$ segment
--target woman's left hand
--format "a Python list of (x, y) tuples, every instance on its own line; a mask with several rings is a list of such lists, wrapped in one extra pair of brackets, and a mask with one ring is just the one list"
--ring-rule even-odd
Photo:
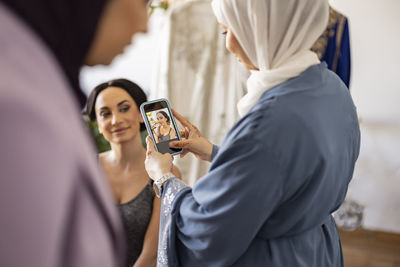
[(149, 136), (147, 136), (146, 141), (147, 147), (145, 165), (146, 170), (151, 179), (155, 181), (156, 180), (160, 178), (167, 173), (173, 172), (172, 171), (173, 161), (173, 157), (168, 153), (162, 154), (156, 151), (154, 147), (154, 144), (152, 140)]

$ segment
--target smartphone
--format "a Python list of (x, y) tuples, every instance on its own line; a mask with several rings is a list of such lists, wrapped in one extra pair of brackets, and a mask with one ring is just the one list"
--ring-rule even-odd
[(156, 99), (158, 100), (149, 101), (141, 104), (140, 111), (145, 123), (147, 131), (149, 135), (152, 139), (155, 145), (157, 151), (161, 153), (169, 153), (172, 155), (176, 155), (182, 153), (183, 149), (179, 148), (179, 149), (169, 147), (169, 142), (181, 140), (178, 128), (170, 108), (169, 102), (165, 99)]

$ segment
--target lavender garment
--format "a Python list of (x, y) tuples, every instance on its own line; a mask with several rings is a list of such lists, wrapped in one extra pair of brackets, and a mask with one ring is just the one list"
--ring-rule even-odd
[(76, 101), (59, 66), (44, 44), (0, 2), (0, 121), (1, 125), (0, 136), (1, 157), (0, 162), (1, 177), (0, 184), (0, 266), (38, 266), (43, 267), (66, 266), (122, 266), (125, 261), (122, 224), (106, 181), (98, 168), (94, 149), (84, 127)]

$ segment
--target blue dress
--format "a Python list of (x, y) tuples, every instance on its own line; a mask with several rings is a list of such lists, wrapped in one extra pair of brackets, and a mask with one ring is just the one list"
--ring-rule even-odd
[(360, 133), (356, 109), (347, 88), (337, 75), (327, 69), (326, 62), (310, 67), (298, 77), (291, 79), (264, 93), (258, 102), (228, 133), (220, 148), (214, 147), (212, 163), (208, 174), (201, 178), (192, 189), (184, 185), (180, 180), (173, 178), (166, 183), (163, 193), (160, 227), (158, 266), (227, 266), (320, 267), (343, 266), (340, 238), (334, 221), (331, 215), (342, 203), (352, 176), (360, 145)]
[(336, 73), (346, 85), (349, 89), (351, 74), (351, 57), (350, 40), (348, 20), (345, 16), (334, 9), (330, 8), (329, 22), (327, 28), (314, 45), (312, 49), (319, 57), (321, 61), (325, 61), (327, 64), (329, 69)]

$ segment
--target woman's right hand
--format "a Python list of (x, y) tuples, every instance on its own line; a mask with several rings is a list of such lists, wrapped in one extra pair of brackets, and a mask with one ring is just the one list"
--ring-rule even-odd
[(211, 161), (212, 155), (213, 144), (209, 142), (206, 138), (204, 138), (196, 126), (192, 125), (190, 122), (177, 112), (172, 109), (173, 114), (177, 120), (181, 123), (185, 130), (179, 132), (184, 139), (181, 141), (173, 141), (168, 144), (172, 148), (183, 148), (184, 150), (182, 154), (179, 154), (181, 158), (185, 156), (188, 152), (190, 152), (200, 159), (208, 161)]

